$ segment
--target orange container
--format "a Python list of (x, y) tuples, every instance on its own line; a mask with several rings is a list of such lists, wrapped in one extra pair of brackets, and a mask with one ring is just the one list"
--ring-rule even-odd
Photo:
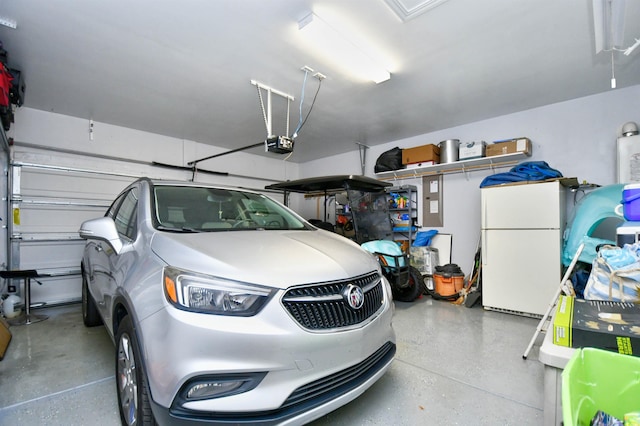
[(433, 275), (435, 290), (435, 292), (444, 297), (451, 296), (459, 292), (463, 288), (464, 284), (464, 275), (452, 274), (442, 274), (436, 273)]
[(403, 253), (407, 254), (409, 251), (410, 246), (409, 245), (409, 241), (407, 240), (402, 240), (398, 241), (395, 241), (400, 247)]

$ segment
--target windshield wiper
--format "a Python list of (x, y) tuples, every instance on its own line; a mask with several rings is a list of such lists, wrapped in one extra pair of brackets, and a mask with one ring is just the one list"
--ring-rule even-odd
[(177, 232), (198, 233), (203, 231), (194, 228), (186, 227), (178, 228), (174, 227), (170, 227), (163, 225), (159, 225), (155, 227), (157, 228), (156, 229), (164, 231)]
[(198, 233), (202, 232), (201, 230), (189, 227), (183, 227), (180, 229), (184, 232), (194, 233)]

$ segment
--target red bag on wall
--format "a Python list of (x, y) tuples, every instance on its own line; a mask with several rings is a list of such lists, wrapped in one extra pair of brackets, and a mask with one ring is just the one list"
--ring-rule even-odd
[(10, 97), (9, 95), (12, 87), (12, 83), (13, 78), (11, 74), (4, 65), (0, 65), (0, 107), (8, 107), (10, 103)]

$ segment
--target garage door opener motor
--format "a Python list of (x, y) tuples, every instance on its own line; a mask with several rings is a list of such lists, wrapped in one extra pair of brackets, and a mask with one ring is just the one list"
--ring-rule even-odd
[[(251, 84), (257, 87), (260, 105), (267, 133), (267, 137), (264, 142), (265, 146), (265, 151), (280, 154), (285, 154), (293, 152), (294, 142), (293, 138), (289, 137), (289, 127), (290, 105), (291, 101), (294, 101), (294, 97), (288, 94), (272, 88), (254, 80), (251, 80)], [(286, 111), (286, 136), (281, 136), (273, 134), (272, 105), (272, 96), (274, 94), (284, 98), (287, 102)], [(264, 90), (267, 95), (267, 101), (266, 110), (262, 93)]]

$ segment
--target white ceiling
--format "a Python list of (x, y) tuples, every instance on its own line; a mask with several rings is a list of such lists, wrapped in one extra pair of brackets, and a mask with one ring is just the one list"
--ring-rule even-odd
[[(17, 30), (0, 26), (0, 39), (9, 53), (9, 66), (22, 70), (26, 83), (25, 106), (233, 149), (258, 143), (267, 136), (255, 87), (249, 83), (253, 79), (296, 97), (291, 107), (291, 128), (297, 125), (304, 64), (326, 75), (313, 110), (299, 136), (291, 161), (302, 162), (359, 149), (356, 142), (371, 146), (518, 111), (610, 90), (611, 53), (595, 54), (592, 7), (590, 0), (449, 0), (403, 23), (384, 0), (55, 0), (0, 0), (0, 17), (17, 21)], [(321, 59), (298, 39), (297, 22), (311, 11), (325, 18), (349, 20), (359, 36), (373, 41), (393, 63), (391, 80), (380, 84), (357, 81)], [(618, 88), (640, 84), (640, 48), (630, 56), (615, 52), (615, 72)], [(627, 4), (624, 48), (640, 37), (640, 1), (630, 0)], [(274, 96), (274, 130), (284, 133), (283, 101)], [(304, 114), (308, 109), (318, 81), (310, 78), (306, 88)], [(260, 147), (247, 151), (270, 156)]]

